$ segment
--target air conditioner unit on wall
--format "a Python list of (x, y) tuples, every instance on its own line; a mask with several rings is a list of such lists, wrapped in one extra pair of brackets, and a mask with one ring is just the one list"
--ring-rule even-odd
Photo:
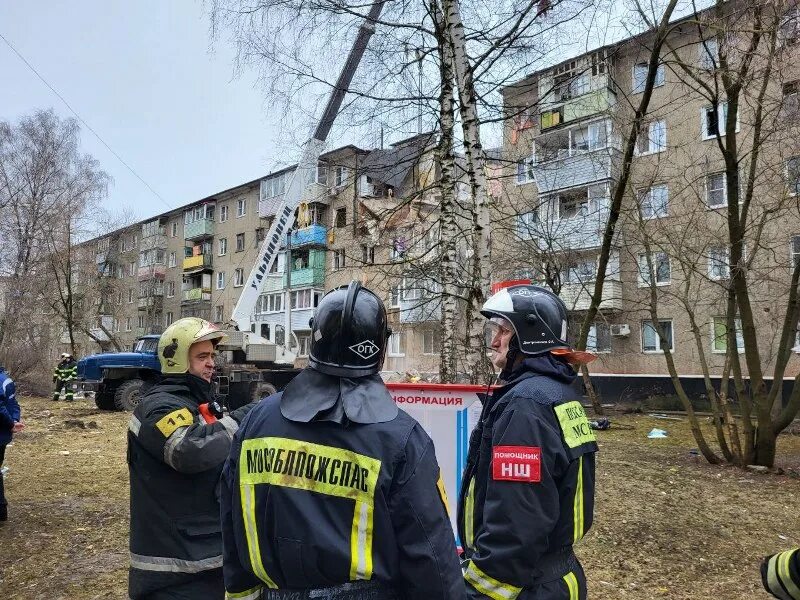
[(610, 327), (610, 334), (615, 337), (627, 337), (630, 333), (630, 326), (627, 324), (611, 324)]

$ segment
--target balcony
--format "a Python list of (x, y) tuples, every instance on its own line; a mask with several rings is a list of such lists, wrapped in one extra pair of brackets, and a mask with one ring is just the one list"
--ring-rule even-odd
[(157, 234), (144, 237), (142, 238), (139, 244), (140, 251), (145, 251), (159, 248), (166, 249), (168, 245), (168, 240), (166, 235), (162, 234)]
[(415, 323), (433, 321), (439, 321), (441, 317), (441, 301), (437, 298), (424, 298), (411, 300), (401, 299), (400, 304), (399, 317), (400, 323)]
[(613, 91), (606, 86), (590, 92), (561, 102), (549, 103), (541, 110), (539, 118), (540, 130), (543, 131), (584, 118), (609, 111), (616, 101), (616, 97)]
[(138, 299), (138, 310), (146, 311), (152, 309), (156, 310), (160, 310), (162, 306), (163, 302), (163, 297), (160, 294)]
[(182, 294), (182, 303), (192, 303), (197, 302), (210, 301), (212, 296), (210, 288), (191, 288), (193, 289), (184, 290)]
[(138, 280), (159, 279), (164, 279), (167, 268), (165, 264), (153, 264), (155, 265), (143, 266), (139, 266), (137, 273)]
[(182, 265), (183, 271), (190, 271), (194, 272), (212, 268), (212, 263), (213, 259), (211, 254), (202, 254), (185, 258), (184, 257)]
[[(594, 281), (582, 283), (572, 283), (564, 284), (561, 289), (560, 297), (564, 302), (569, 310), (576, 311), (588, 310), (591, 303), (591, 294), (594, 289)], [(619, 281), (606, 279), (603, 288), (602, 299), (599, 308), (602, 310), (622, 310), (622, 283)]]
[(325, 246), (327, 243), (327, 229), (324, 225), (315, 224), (303, 228), (297, 229), (292, 231), (291, 242), (293, 248), (311, 245)]
[(189, 223), (185, 223), (184, 228), (184, 240), (194, 240), (213, 236), (214, 232), (214, 219), (204, 218), (202, 219), (197, 219)]
[(98, 266), (102, 265), (107, 262), (108, 256), (108, 252), (104, 251), (102, 252), (98, 252), (96, 255), (96, 263)]
[(586, 152), (571, 152), (565, 149), (559, 152), (558, 158), (544, 162), (535, 163), (531, 168), (533, 173), (537, 188), (540, 194), (545, 194), (563, 189), (586, 185), (596, 182), (613, 178), (616, 174), (620, 156), (620, 152), (614, 148), (609, 147)]
[[(319, 287), (324, 287), (325, 277), (324, 263), (298, 269), (291, 270), (291, 288), (314, 286)], [(287, 284), (287, 276), (285, 272), (282, 281), (284, 289)]]

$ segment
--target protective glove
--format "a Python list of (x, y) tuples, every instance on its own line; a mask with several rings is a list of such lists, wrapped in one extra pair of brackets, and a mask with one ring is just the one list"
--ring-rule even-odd
[(239, 424), (258, 402), (252, 402), (230, 412), (230, 416)]

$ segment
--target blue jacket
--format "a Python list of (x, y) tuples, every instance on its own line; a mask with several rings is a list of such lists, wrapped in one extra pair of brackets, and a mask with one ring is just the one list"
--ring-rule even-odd
[(21, 416), (20, 407), (17, 401), (15, 383), (5, 371), (0, 370), (0, 445), (6, 445), (12, 441), (12, 429), (15, 422), (19, 421)]

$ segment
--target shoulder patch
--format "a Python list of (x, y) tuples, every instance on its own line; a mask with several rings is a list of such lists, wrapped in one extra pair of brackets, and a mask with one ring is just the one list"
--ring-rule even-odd
[(167, 439), (177, 428), (188, 426), (192, 424), (194, 420), (192, 415), (187, 408), (182, 408), (169, 413), (160, 419), (156, 424), (156, 426)]
[(492, 446), (492, 479), (498, 481), (541, 482), (541, 448), (524, 446)]
[(579, 401), (571, 401), (554, 407), (555, 412), (562, 430), (566, 444), (571, 450), (583, 444), (597, 441), (594, 432), (591, 428), (587, 419), (583, 408)]

